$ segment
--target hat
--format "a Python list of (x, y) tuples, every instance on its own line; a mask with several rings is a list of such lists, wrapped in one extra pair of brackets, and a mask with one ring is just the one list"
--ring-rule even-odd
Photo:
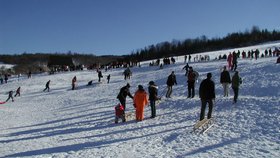
[(212, 76), (212, 74), (211, 73), (207, 73), (207, 78), (209, 78), (209, 80)]
[(138, 89), (141, 90), (143, 90), (144, 89), (142, 85), (138, 85)]
[(150, 81), (149, 84), (150, 85), (155, 85), (154, 81)]

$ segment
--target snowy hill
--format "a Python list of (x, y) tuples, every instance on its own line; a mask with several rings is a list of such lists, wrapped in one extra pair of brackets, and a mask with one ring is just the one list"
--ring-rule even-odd
[[(200, 73), (199, 81), (196, 85), (196, 96), (192, 99), (187, 99), (187, 84), (182, 67), (184, 66), (183, 57), (179, 57), (177, 64), (165, 66), (162, 70), (157, 67), (148, 67), (148, 62), (144, 63), (139, 67), (132, 68), (133, 76), (128, 81), (131, 85), (130, 91), (134, 94), (138, 85), (142, 84), (147, 91), (149, 81), (154, 80), (159, 87), (159, 94), (164, 96), (166, 89), (165, 82), (171, 71), (175, 71), (178, 85), (174, 86), (174, 91), (171, 99), (164, 98), (157, 107), (157, 116), (154, 120), (149, 118), (151, 114), (150, 107), (145, 108), (145, 121), (139, 122), (132, 120), (125, 123), (114, 124), (114, 106), (119, 102), (116, 98), (120, 88), (128, 83), (123, 78), (122, 73), (125, 69), (117, 69), (103, 72), (103, 83), (97, 83), (97, 73), (93, 71), (86, 71), (70, 72), (51, 75), (46, 74), (34, 76), (30, 79), (24, 78), (12, 81), (7, 84), (0, 85), (0, 101), (4, 101), (8, 97), (7, 92), (21, 86), (23, 95), (15, 98), (15, 102), (10, 101), (5, 104), (0, 104), (0, 114), (1, 118), (0, 129), (0, 157), (70, 157), (74, 158), (99, 157), (139, 158), (146, 157), (178, 157), (279, 157), (280, 153), (280, 89), (280, 72), (280, 65), (275, 64), (277, 57), (262, 58), (257, 60), (239, 59), (238, 68), (240, 75), (243, 79), (243, 83), (240, 88), (240, 96), (237, 104), (232, 104), (233, 91), (230, 97), (223, 97), (222, 87), (219, 82), (220, 76), (220, 69), (227, 64), (225, 60), (196, 63), (189, 63), (193, 68)], [(213, 113), (217, 123), (206, 133), (202, 135), (191, 133), (194, 124), (199, 118), (201, 104), (198, 95), (198, 86), (209, 71), (213, 74), (213, 79), (216, 85), (216, 102)], [(211, 55), (211, 59), (221, 54), (226, 54), (230, 51), (235, 50), (245, 51), (258, 48), (262, 52), (267, 48), (279, 47), (280, 43), (273, 43), (243, 48), (205, 53)], [(71, 79), (77, 75), (78, 89), (71, 91)], [(43, 92), (47, 80), (51, 80), (50, 92)], [(132, 100), (127, 98), (127, 111), (133, 111)], [(107, 84), (105, 80), (108, 74), (111, 74), (111, 83)], [(95, 80), (92, 86), (86, 86), (89, 80)]]

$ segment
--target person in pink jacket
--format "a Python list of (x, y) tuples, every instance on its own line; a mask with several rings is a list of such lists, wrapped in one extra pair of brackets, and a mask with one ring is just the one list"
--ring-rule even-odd
[(136, 121), (142, 121), (144, 118), (144, 109), (145, 107), (148, 103), (148, 95), (144, 89), (142, 85), (138, 85), (138, 89), (135, 93), (133, 101), (134, 101), (134, 106), (136, 110)]
[(231, 69), (232, 68), (232, 64), (233, 56), (231, 52), (228, 56), (227, 60), (228, 64), (228, 69)]

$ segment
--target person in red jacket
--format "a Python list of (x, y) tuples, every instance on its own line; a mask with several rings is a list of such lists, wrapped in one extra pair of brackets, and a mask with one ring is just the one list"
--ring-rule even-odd
[(138, 89), (135, 93), (134, 97), (133, 101), (134, 99), (134, 106), (136, 110), (136, 121), (142, 121), (144, 118), (144, 108), (148, 103), (148, 95), (144, 89), (142, 85), (138, 85)]
[(117, 104), (119, 105), (115, 106), (115, 123), (117, 124), (120, 117), (122, 119), (122, 123), (123, 122), (127, 121), (125, 119), (124, 108), (122, 104)]

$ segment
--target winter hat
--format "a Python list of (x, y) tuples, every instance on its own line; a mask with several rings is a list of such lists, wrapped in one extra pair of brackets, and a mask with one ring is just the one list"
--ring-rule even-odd
[(126, 87), (130, 88), (130, 84), (128, 82), (126, 86)]
[(210, 79), (211, 79), (212, 75), (211, 73), (207, 73), (207, 78)]
[(142, 85), (138, 85), (138, 89), (140, 90), (144, 90), (143, 86)]
[(155, 85), (154, 81), (150, 81), (149, 84), (150, 85)]

